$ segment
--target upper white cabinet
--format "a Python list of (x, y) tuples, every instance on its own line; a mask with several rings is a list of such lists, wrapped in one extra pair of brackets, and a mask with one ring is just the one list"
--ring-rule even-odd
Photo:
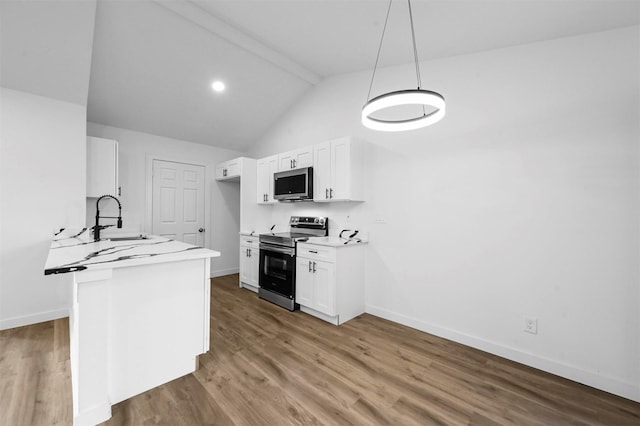
[(238, 158), (221, 163), (216, 166), (215, 172), (215, 176), (216, 180), (239, 180), (241, 173), (241, 158)]
[(272, 156), (257, 160), (257, 203), (262, 204), (268, 204), (277, 203), (273, 196), (274, 192), (274, 179), (273, 177), (274, 173), (278, 171), (278, 164), (279, 158), (277, 154)]
[(118, 185), (118, 142), (114, 140), (95, 137), (87, 137), (87, 148), (86, 152), (87, 158), (87, 174), (86, 197), (99, 197), (106, 194), (115, 196), (119, 196)]
[(313, 166), (313, 145), (308, 147), (302, 148), (287, 152), (278, 155), (278, 171), (284, 171), (294, 169), (309, 167)]
[(344, 201), (364, 201), (364, 178), (363, 174), (364, 162), (364, 149), (362, 141), (349, 137), (345, 137), (315, 145), (313, 157), (314, 163), (314, 201), (319, 202)]

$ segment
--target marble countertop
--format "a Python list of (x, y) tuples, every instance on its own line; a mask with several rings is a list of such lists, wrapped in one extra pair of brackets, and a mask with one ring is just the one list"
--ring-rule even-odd
[(145, 239), (117, 241), (106, 238), (94, 243), (92, 234), (90, 230), (64, 230), (58, 233), (53, 239), (45, 266), (44, 275), (73, 272), (88, 269), (109, 269), (174, 261), (216, 257), (220, 256), (220, 252), (157, 236), (150, 235)]

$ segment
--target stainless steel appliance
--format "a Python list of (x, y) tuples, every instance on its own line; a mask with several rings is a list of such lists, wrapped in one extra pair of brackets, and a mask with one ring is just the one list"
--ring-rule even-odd
[(301, 201), (313, 199), (313, 167), (307, 167), (298, 169), (274, 173), (274, 199), (281, 201)]
[(259, 249), (260, 255), (259, 266), (260, 270), (259, 277), (259, 297), (292, 311), (299, 309), (299, 305), (295, 303), (296, 244), (300, 241), (304, 241), (313, 236), (328, 236), (328, 217), (308, 217), (292, 216), (289, 221), (292, 232), (259, 234)]

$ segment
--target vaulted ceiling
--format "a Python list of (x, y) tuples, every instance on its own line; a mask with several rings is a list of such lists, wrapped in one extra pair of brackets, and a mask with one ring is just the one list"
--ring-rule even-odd
[[(93, 40), (86, 34), (94, 23), (69, 11), (70, 5), (89, 2), (48, 1), (18, 1), (27, 12), (10, 17), (3, 16), (0, 82), (3, 86), (77, 102), (88, 92), (87, 108), (89, 121), (185, 140), (245, 151), (307, 91), (326, 77), (373, 68), (389, 0), (128, 0), (97, 0)], [(412, 4), (419, 57), (422, 61), (640, 24), (640, 1), (506, 0), (413, 0)], [(394, 0), (380, 59), (380, 67), (407, 63), (413, 60), (406, 0)], [(214, 93), (209, 86), (216, 79), (223, 80), (228, 88), (224, 93)], [(89, 85), (81, 75), (88, 54), (92, 56)], [(83, 57), (75, 60), (68, 56), (74, 51)], [(70, 61), (75, 65), (71, 73), (66, 68)], [(3, 6), (2, 13), (12, 9)]]

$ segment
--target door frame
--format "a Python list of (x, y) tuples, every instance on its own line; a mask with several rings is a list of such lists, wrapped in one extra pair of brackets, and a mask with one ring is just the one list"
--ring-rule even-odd
[(204, 248), (211, 248), (212, 235), (211, 234), (211, 189), (210, 184), (212, 169), (212, 165), (200, 161), (182, 157), (167, 156), (160, 154), (146, 154), (145, 185), (145, 212), (144, 231), (149, 234), (152, 234), (153, 218), (153, 162), (156, 160), (179, 163), (197, 166), (202, 166), (204, 169), (204, 192), (205, 223), (204, 225), (205, 229)]

